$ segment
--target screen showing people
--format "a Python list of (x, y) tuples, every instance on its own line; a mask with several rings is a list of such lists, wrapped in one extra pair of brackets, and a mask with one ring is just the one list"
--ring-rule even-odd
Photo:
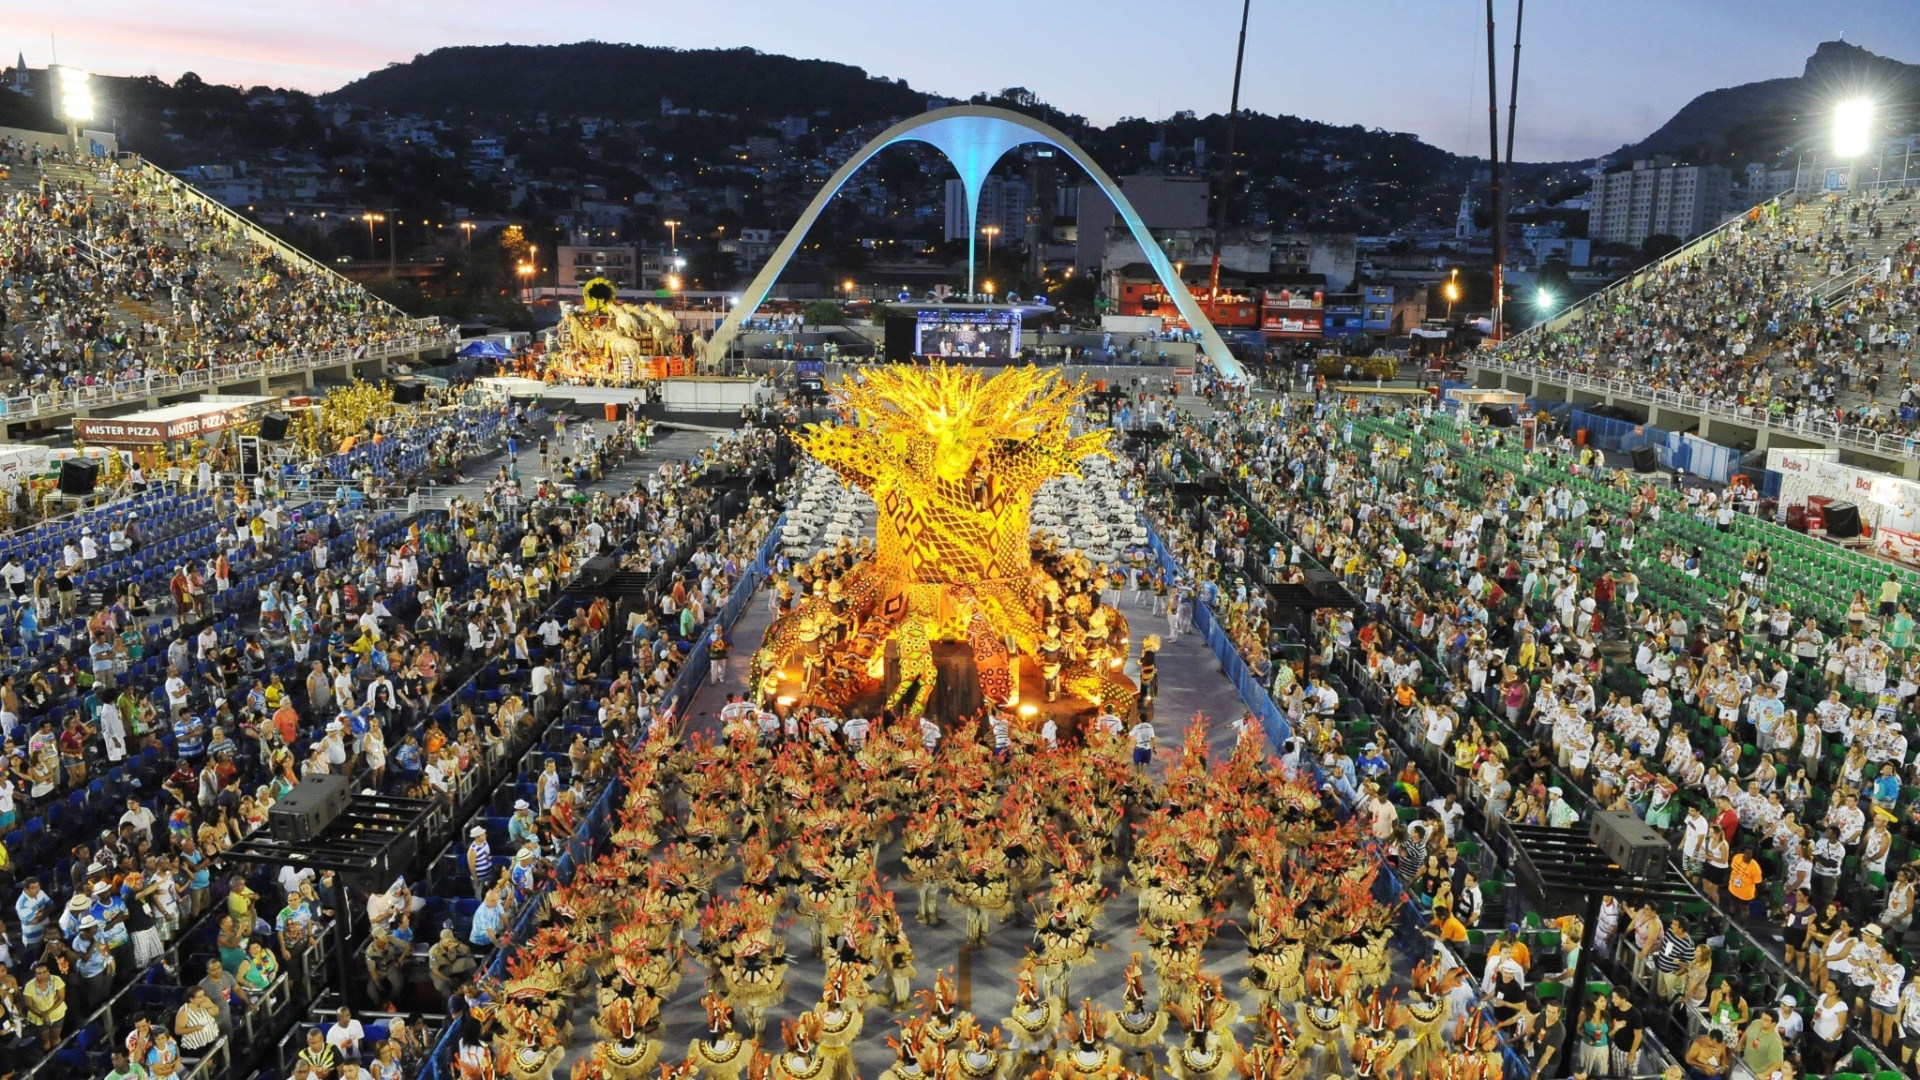
[(919, 313), (916, 352), (921, 355), (952, 358), (1013, 357), (1019, 352), (1019, 319), (1013, 312), (962, 312), (930, 311)]

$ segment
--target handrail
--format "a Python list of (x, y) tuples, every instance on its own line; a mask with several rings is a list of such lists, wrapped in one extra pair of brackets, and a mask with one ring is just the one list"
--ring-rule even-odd
[(183, 372), (119, 379), (100, 385), (0, 398), (0, 423), (63, 415), (82, 409), (102, 408), (137, 401), (159, 394), (171, 394), (281, 374), (292, 373), (372, 359), (415, 354), (425, 350), (455, 344), (458, 331), (442, 329), (434, 335), (417, 334), (399, 339), (349, 348), (284, 353), (270, 358), (187, 370)]
[(1492, 370), (1560, 383), (1564, 386), (1626, 398), (1642, 404), (1673, 409), (1706, 418), (1777, 432), (1791, 437), (1826, 442), (1844, 448), (1902, 460), (1920, 460), (1920, 440), (1913, 434), (1884, 434), (1829, 419), (1788, 419), (1757, 407), (1731, 405), (1698, 395), (1660, 389), (1648, 389), (1643, 382), (1606, 378), (1542, 365), (1473, 353), (1463, 361), (1463, 367)]
[(229, 224), (238, 226), (243, 234), (253, 243), (271, 249), (286, 259), (342, 284), (350, 286), (365, 297), (372, 307), (383, 309), (389, 314), (406, 318), (406, 313), (293, 246), (167, 171), (136, 155), (132, 159), (140, 172), (183, 193), (203, 207), (223, 217)]
[(1519, 348), (1536, 336), (1557, 331), (1577, 318), (1584, 318), (1587, 311), (1610, 298), (1613, 294), (1639, 287), (1645, 278), (1660, 267), (1692, 257), (1724, 239), (1722, 234), (1744, 223), (1754, 211), (1781, 202), (1794, 192), (1790, 189), (1734, 215), (1664, 256), (1635, 268), (1598, 291), (1587, 296), (1551, 317), (1524, 330), (1501, 343), (1505, 349)]

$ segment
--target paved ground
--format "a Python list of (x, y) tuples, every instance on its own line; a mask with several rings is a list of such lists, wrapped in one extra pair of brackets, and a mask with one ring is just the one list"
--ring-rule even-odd
[[(711, 435), (706, 433), (663, 429), (643, 454), (627, 459), (599, 481), (587, 486), (586, 490), (616, 492), (625, 490), (634, 479), (654, 470), (665, 461), (691, 458), (710, 443)], [(464, 463), (464, 483), (435, 487), (434, 494), (473, 500), (484, 499), (487, 486), (508, 458), (502, 448), (479, 459), (470, 459)], [(519, 467), (523, 488), (529, 488), (547, 473), (542, 467), (538, 449), (539, 434), (537, 430), (534, 435), (520, 439)], [(573, 429), (583, 423), (604, 437), (610, 437), (617, 426), (600, 420), (584, 421), (569, 417), (567, 442), (571, 447)], [(550, 423), (543, 428), (551, 432)]]

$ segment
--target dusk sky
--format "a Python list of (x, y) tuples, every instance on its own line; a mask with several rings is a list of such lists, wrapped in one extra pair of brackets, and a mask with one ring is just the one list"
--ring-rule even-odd
[[(267, 4), (193, 0), (19, 0), (0, 23), (7, 64), (18, 50), (34, 68), (57, 59), (103, 73), (174, 78), (191, 69), (208, 81), (329, 91), (373, 69), (449, 44), (553, 44), (589, 39), (691, 48), (736, 46), (851, 63), (930, 92), (958, 97), (1020, 84), (1060, 108), (1094, 119), (1226, 111), (1240, 4), (1237, 0), (983, 0), (954, 4), (827, 0), (703, 0), (695, 3), (624, 0), (561, 4), (402, 0)], [(1517, 158), (1539, 161), (1591, 157), (1648, 134), (1702, 90), (1797, 74), (1819, 41), (1841, 38), (1897, 60), (1920, 61), (1920, 3), (1915, 0), (1537, 0), (1526, 9)], [(1254, 0), (1242, 107), (1330, 122), (1410, 131), (1448, 150), (1484, 156), (1487, 149), (1484, 3), (1479, 0), (1375, 0), (1369, 3), (1286, 4)], [(1504, 119), (1514, 0), (1496, 0)]]

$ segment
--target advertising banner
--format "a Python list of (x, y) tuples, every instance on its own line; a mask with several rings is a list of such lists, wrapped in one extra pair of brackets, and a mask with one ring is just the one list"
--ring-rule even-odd
[(1857, 503), (1863, 520), (1874, 528), (1920, 534), (1920, 484), (1887, 474), (1857, 468), (1805, 452), (1776, 450), (1769, 453), (1769, 467), (1781, 475), (1780, 501), (1784, 505), (1803, 503), (1812, 495)]

